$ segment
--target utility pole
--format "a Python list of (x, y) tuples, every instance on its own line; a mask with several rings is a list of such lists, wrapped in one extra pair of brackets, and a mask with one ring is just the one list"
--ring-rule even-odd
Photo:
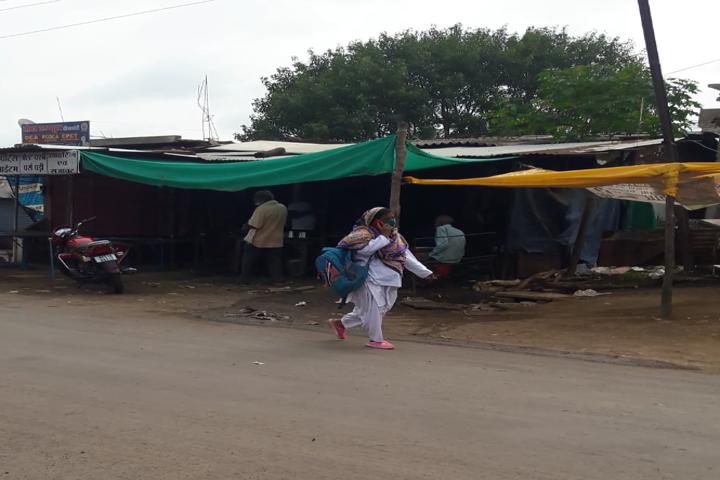
[[(702, 132), (720, 134), (720, 109), (706, 109), (701, 109), (699, 122)], [(720, 218), (717, 213), (720, 213), (720, 205), (714, 205), (707, 208), (705, 218), (708, 219), (715, 219)], [(708, 87), (715, 90), (720, 91), (720, 83), (716, 84), (709, 84)], [(716, 162), (720, 163), (720, 141), (717, 147)], [(720, 97), (718, 97), (716, 101), (720, 101)]]
[(395, 153), (395, 164), (391, 179), (391, 190), (389, 208), (394, 214), (399, 226), (400, 220), (401, 206), (400, 201), (402, 180), (407, 154), (406, 143), (408, 124), (404, 122), (399, 122), (397, 131)]
[[(720, 91), (720, 84), (709, 84), (708, 87), (712, 89)], [(717, 153), (716, 161), (720, 163), (720, 140), (719, 138), (719, 143)], [(720, 134), (720, 125), (717, 125), (717, 122), (716, 125), (718, 134)], [(718, 97), (716, 101), (720, 101), (720, 97)]]
[[(648, 0), (638, 0), (639, 7), (649, 64), (652, 76), (653, 85), (667, 159), (671, 163), (677, 163), (678, 157), (673, 133), (672, 122), (669, 112), (667, 94), (661, 68), (650, 7)], [(663, 283), (661, 301), (661, 318), (668, 318), (672, 316), (673, 281), (675, 265), (675, 198), (666, 194), (665, 213), (665, 274), (663, 278)]]

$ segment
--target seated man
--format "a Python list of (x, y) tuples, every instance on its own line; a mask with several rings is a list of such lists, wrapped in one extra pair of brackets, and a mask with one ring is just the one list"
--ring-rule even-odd
[(429, 255), (430, 259), (445, 264), (456, 264), (460, 262), (465, 254), (466, 240), (464, 232), (452, 226), (453, 220), (451, 217), (444, 215), (436, 219), (435, 247)]

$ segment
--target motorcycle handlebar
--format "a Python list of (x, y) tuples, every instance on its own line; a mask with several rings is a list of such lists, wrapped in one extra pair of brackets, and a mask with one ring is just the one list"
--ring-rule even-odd
[(97, 218), (98, 217), (94, 216), (87, 219), (81, 220), (75, 227), (73, 234), (77, 234), (77, 231), (78, 233), (80, 227), (85, 223), (89, 222)]
[(94, 216), (87, 219), (82, 220), (77, 224), (75, 230), (79, 229), (79, 227), (85, 223), (89, 222), (97, 218), (98, 217)]

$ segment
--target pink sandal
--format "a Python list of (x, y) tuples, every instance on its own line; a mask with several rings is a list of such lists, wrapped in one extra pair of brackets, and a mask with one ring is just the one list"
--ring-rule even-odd
[(391, 350), (395, 348), (394, 345), (386, 341), (380, 342), (375, 342), (371, 341), (366, 344), (366, 346), (371, 348), (380, 349)]
[(336, 333), (338, 338), (342, 340), (346, 339), (346, 329), (343, 327), (338, 325), (338, 321), (336, 320), (331, 319), (329, 322), (330, 326), (334, 329)]

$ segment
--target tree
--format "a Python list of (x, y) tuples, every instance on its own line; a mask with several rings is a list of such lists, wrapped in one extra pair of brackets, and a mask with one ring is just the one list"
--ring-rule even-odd
[[(506, 135), (537, 135), (550, 134), (564, 140), (573, 141), (593, 140), (599, 137), (645, 133), (658, 136), (660, 128), (650, 71), (641, 65), (615, 66), (589, 65), (572, 68), (549, 70), (540, 74), (536, 97), (527, 102), (521, 99), (508, 97), (494, 116), (492, 122), (497, 130)], [(697, 84), (688, 80), (670, 79), (666, 83), (671, 114), (677, 135), (686, 133), (693, 123), (691, 119), (695, 116), (700, 105), (692, 99), (692, 95), (698, 92)]]
[(423, 32), (409, 30), (395, 35), (381, 34), (378, 38), (363, 42), (358, 41), (320, 54), (310, 51), (308, 61), (293, 60), (292, 66), (280, 68), (272, 76), (261, 79), (267, 91), (264, 97), (254, 100), (250, 126), (243, 125), (238, 140), (298, 138), (311, 141), (359, 142), (384, 136), (394, 132), (396, 121), (409, 121), (412, 135), (422, 138), (498, 134), (498, 123), (492, 121), (498, 108), (505, 108), (512, 99), (528, 104), (535, 97), (542, 82), (539, 76), (543, 71), (590, 65), (624, 66), (639, 65), (641, 61), (632, 43), (594, 33), (573, 38), (563, 29), (531, 28), (522, 34), (509, 33), (506, 29), (464, 29), (460, 24), (446, 29), (433, 28)]

